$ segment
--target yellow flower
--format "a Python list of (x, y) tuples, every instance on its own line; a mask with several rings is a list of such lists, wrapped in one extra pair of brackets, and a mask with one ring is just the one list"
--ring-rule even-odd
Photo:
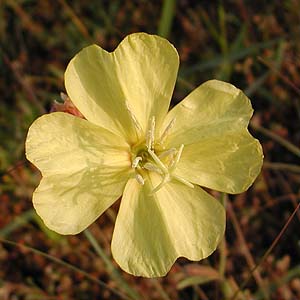
[(168, 41), (160, 37), (137, 32), (125, 38), (113, 53), (109, 53), (95, 45), (85, 48), (72, 59), (65, 72), (65, 85), (69, 97), (86, 119), (60, 112), (45, 115), (36, 120), (30, 127), (26, 142), (26, 154), (28, 159), (41, 170), (43, 178), (33, 195), (33, 206), (49, 228), (61, 234), (75, 234), (84, 230), (122, 195), (121, 203), (112, 238), (112, 255), (121, 268), (132, 274), (150, 277), (165, 275), (178, 257), (183, 256), (193, 260), (199, 260), (208, 256), (215, 250), (223, 235), (225, 227), (225, 211), (221, 204), (198, 185), (228, 193), (239, 193), (245, 191), (254, 181), (261, 169), (263, 155), (260, 143), (249, 134), (247, 127), (253, 111), (249, 99), (239, 90), (230, 84), (215, 80), (204, 83), (187, 96), (181, 103), (168, 112), (170, 101), (176, 80), (179, 62), (177, 51)]

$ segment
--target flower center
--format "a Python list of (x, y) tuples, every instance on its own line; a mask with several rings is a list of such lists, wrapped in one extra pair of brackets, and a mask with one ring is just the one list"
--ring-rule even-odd
[(174, 174), (177, 165), (180, 160), (184, 147), (183, 143), (178, 149), (174, 148), (166, 149), (161, 150), (163, 141), (164, 141), (170, 129), (174, 123), (173, 119), (157, 142), (155, 139), (155, 117), (152, 117), (146, 137), (145, 141), (140, 145), (134, 148), (132, 152), (132, 167), (135, 172), (135, 177), (138, 182), (142, 185), (144, 184), (146, 176), (148, 172), (155, 172), (161, 176), (161, 182), (153, 189), (152, 193), (156, 192), (164, 185), (168, 182), (174, 179), (183, 183), (188, 186), (194, 188), (193, 184), (177, 175)]

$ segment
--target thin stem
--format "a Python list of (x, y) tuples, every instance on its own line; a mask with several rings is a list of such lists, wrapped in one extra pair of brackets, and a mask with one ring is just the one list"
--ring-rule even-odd
[(258, 125), (256, 125), (252, 122), (251, 121), (250, 125), (253, 129), (272, 139), (283, 146), (284, 147), (292, 153), (299, 157), (300, 157), (300, 149), (296, 146), (278, 135), (274, 133), (270, 130)]
[(253, 274), (257, 269), (264, 261), (269, 255), (277, 244), (280, 239), (286, 230), (290, 223), (293, 218), (297, 212), (300, 206), (300, 203), (299, 203), (289, 218), (280, 232), (274, 240), (271, 245), (257, 264), (251, 270), (248, 276), (244, 281), (241, 286), (235, 293), (231, 299), (231, 300), (235, 300), (239, 294), (245, 287), (247, 285)]
[(152, 282), (156, 289), (160, 295), (162, 300), (171, 300), (167, 293), (164, 290), (161, 284), (158, 279), (152, 279)]
[(8, 225), (0, 229), (0, 237), (6, 237), (11, 233), (20, 227), (21, 227), (29, 222), (34, 218), (35, 214), (35, 213), (34, 209), (31, 209), (16, 217), (12, 222), (8, 223)]
[[(224, 236), (220, 244), (219, 249), (220, 255), (219, 268), (219, 272), (221, 279), (224, 279), (226, 263), (226, 240), (225, 236)], [(226, 209), (227, 201), (227, 194), (225, 193), (221, 193), (220, 197), (220, 201), (221, 203), (224, 207), (224, 209)]]
[(78, 30), (84, 37), (84, 38), (90, 42), (93, 42), (93, 40), (90, 35), (87, 28), (82, 21), (81, 18), (78, 17), (72, 8), (68, 4), (65, 0), (59, 0), (60, 4), (62, 5), (66, 12), (69, 16), (71, 20), (74, 24)]
[(133, 290), (123, 278), (116, 268), (114, 266), (110, 259), (97, 241), (91, 232), (87, 229), (83, 232), (83, 233), (89, 241), (97, 254), (104, 262), (108, 271), (109, 271), (112, 277), (117, 282), (122, 286), (124, 290), (132, 299), (136, 299), (136, 300), (140, 299), (140, 297), (135, 290)]
[[(226, 263), (227, 259), (226, 246), (226, 239), (225, 234), (218, 248), (220, 254), (219, 265), (219, 273), (221, 280), (221, 289), (223, 294), (227, 299), (228, 297), (228, 292), (226, 287), (225, 276)], [(225, 193), (221, 193), (220, 196), (220, 202), (224, 207), (225, 211), (226, 210), (227, 200), (227, 194)]]
[[(231, 203), (228, 203), (228, 212), (233, 225), (234, 229), (236, 233), (237, 239), (240, 246), (241, 252), (245, 258), (250, 270), (252, 270), (255, 266), (255, 262), (253, 257), (247, 245), (246, 241), (239, 223), (235, 213), (232, 207)], [(266, 290), (264, 282), (259, 271), (258, 270), (254, 270), (253, 272), (253, 276), (257, 284), (263, 292), (264, 294), (265, 299), (269, 299), (269, 296)]]
[[(270, 282), (268, 286), (269, 292), (270, 294), (274, 292), (279, 289), (282, 285), (290, 283), (293, 278), (300, 278), (300, 265), (298, 265), (293, 268), (287, 271), (286, 275), (276, 279)], [(253, 299), (260, 300), (260, 299), (264, 300), (263, 294), (262, 294), (260, 290), (254, 294)]]
[(264, 162), (263, 167), (267, 169), (282, 171), (286, 171), (291, 172), (300, 173), (300, 166), (292, 164), (283, 163), (275, 162)]
[(175, 12), (176, 0), (164, 0), (162, 10), (161, 17), (159, 22), (158, 31), (158, 35), (162, 36), (167, 38), (171, 30), (172, 23), (174, 16)]
[(300, 95), (300, 90), (287, 76), (283, 75), (273, 63), (269, 61), (264, 59), (263, 57), (259, 56), (258, 57), (258, 61), (262, 62), (264, 65), (268, 67), (271, 71), (275, 73), (288, 85), (299, 95)]
[(69, 269), (82, 275), (91, 281), (98, 284), (100, 286), (109, 290), (116, 295), (117, 295), (121, 298), (128, 300), (132, 300), (132, 298), (130, 298), (126, 295), (119, 291), (108, 286), (107, 284), (93, 276), (75, 266), (60, 259), (56, 257), (50, 255), (46, 253), (31, 247), (8, 240), (0, 238), (0, 242), (6, 244), (14, 246), (19, 248), (28, 250), (34, 253), (44, 257), (49, 260), (53, 262), (63, 266)]

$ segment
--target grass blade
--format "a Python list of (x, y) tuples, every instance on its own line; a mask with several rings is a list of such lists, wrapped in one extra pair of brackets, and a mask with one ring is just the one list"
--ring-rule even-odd
[(166, 38), (168, 37), (171, 30), (173, 19), (175, 14), (176, 0), (164, 0), (162, 10), (161, 17), (159, 22), (158, 31), (158, 35), (159, 35)]

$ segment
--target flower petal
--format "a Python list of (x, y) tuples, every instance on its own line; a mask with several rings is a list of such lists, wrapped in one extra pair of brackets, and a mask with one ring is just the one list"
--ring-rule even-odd
[(46, 114), (34, 121), (29, 129), (26, 141), (26, 158), (39, 168), (44, 176), (52, 175), (73, 173), (78, 171), (101, 166), (104, 172), (106, 168), (111, 171), (116, 168), (116, 172), (130, 167), (129, 147), (122, 137), (116, 135), (103, 128), (95, 125), (85, 120), (66, 113), (56, 112), (57, 113)]
[(39, 185), (33, 194), (33, 204), (37, 213), (42, 219), (48, 228), (61, 234), (76, 234), (84, 230), (91, 224), (109, 207), (121, 196), (127, 179), (124, 178), (124, 173), (119, 173), (109, 174), (109, 177), (102, 172), (101, 167), (96, 169), (83, 171), (75, 173), (54, 175), (43, 177)]
[(89, 225), (116, 200), (120, 197), (130, 172), (130, 161), (128, 151), (129, 147), (122, 139), (103, 128), (97, 126), (83, 119), (64, 113), (56, 112), (39, 118), (30, 127), (26, 141), (26, 157), (41, 170), (43, 177), (33, 196), (33, 203), (37, 212), (49, 228), (62, 234), (74, 234), (83, 230)]
[(128, 36), (123, 40), (114, 52), (110, 53), (95, 45), (85, 48), (70, 61), (65, 74), (65, 83), (68, 94), (75, 105), (84, 116), (90, 121), (114, 132), (125, 136), (129, 142), (133, 143), (137, 141), (137, 137), (146, 132), (150, 117), (155, 116), (159, 125), (167, 113), (176, 79), (179, 62), (177, 51), (168, 41), (160, 37), (143, 33), (136, 33)]
[(112, 242), (112, 253), (115, 260), (126, 272), (139, 276), (151, 277), (164, 276), (178, 257), (183, 256), (193, 260), (199, 260), (207, 257), (215, 250), (223, 235), (225, 228), (225, 209), (213, 197), (197, 186), (193, 189), (178, 182), (170, 182), (166, 184), (157, 192), (151, 195), (151, 191), (160, 181), (159, 175), (152, 174), (143, 187), (132, 178), (126, 185), (116, 222)]
[(233, 133), (228, 133), (221, 137), (204, 139), (200, 142), (192, 144), (186, 146), (183, 151), (175, 173), (179, 176), (189, 181), (209, 188), (228, 193), (240, 193), (248, 189), (260, 172), (262, 166), (263, 158), (262, 149), (260, 143), (255, 139), (244, 129), (239, 132)]
[(217, 190), (229, 193), (239, 193), (245, 191), (253, 182), (261, 170), (263, 155), (261, 146), (258, 141), (251, 136), (247, 129), (248, 124), (253, 112), (250, 101), (241, 91), (230, 84), (215, 80), (211, 80), (203, 84), (186, 97), (184, 100), (171, 110), (168, 114), (163, 128), (174, 119), (176, 120), (166, 140), (166, 148), (176, 147), (178, 148), (181, 144), (185, 145), (180, 161), (176, 169), (176, 174), (191, 182)]
[(228, 83), (216, 80), (211, 80), (204, 83), (192, 92), (169, 112), (162, 128), (166, 128), (171, 121), (175, 119), (174, 125), (170, 131), (170, 134), (166, 142), (168, 147), (177, 147), (182, 144), (186, 145), (201, 141), (201, 140), (214, 137), (218, 138), (227, 133), (233, 133), (239, 131), (243, 128), (247, 128), (248, 124), (253, 112), (249, 99), (245, 96), (241, 90)]

